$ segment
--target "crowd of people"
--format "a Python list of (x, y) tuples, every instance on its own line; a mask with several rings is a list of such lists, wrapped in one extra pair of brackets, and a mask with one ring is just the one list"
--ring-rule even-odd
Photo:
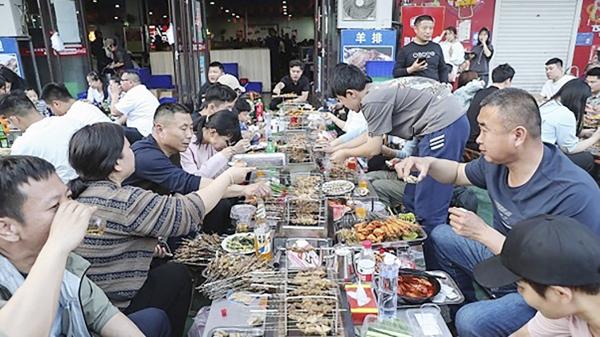
[[(352, 157), (370, 158), (368, 177), (383, 203), (413, 212), (428, 235), (424, 248), (427, 269), (441, 269), (451, 276), (465, 296), (465, 304), (450, 308), (457, 336), (600, 336), (597, 313), (600, 308), (600, 196), (593, 156), (585, 151), (600, 141), (600, 129), (585, 128), (586, 120), (600, 113), (600, 68), (591, 67), (581, 80), (564, 73), (562, 60), (554, 58), (545, 63), (547, 79), (538, 97), (511, 85), (517, 70), (505, 63), (488, 69), (494, 51), (487, 28), (480, 30), (477, 45), (467, 54), (456, 39), (456, 28), (447, 28), (437, 44), (432, 37), (434, 21), (427, 15), (415, 19), (416, 39), (399, 52), (394, 75), (408, 80), (374, 83), (358, 66), (337, 64), (329, 83), (337, 103), (322, 115), (338, 128), (338, 138), (324, 141), (331, 160), (340, 163)], [(40, 95), (53, 116), (45, 117), (25, 91), (13, 88), (0, 78), (0, 114), (23, 133), (13, 144), (10, 155), (0, 160), (0, 336), (44, 335), (61, 336), (182, 336), (191, 301), (192, 283), (187, 267), (166, 259), (168, 247), (176, 247), (182, 238), (199, 233), (231, 233), (230, 208), (239, 198), (269, 195), (271, 189), (266, 182), (243, 184), (253, 168), (228, 165), (234, 155), (245, 153), (259, 125), (251, 116), (255, 104), (236, 78), (225, 73), (221, 62), (210, 63), (207, 81), (198, 94), (199, 106), (193, 109), (178, 103), (160, 104), (135, 71), (125, 70), (106, 87), (95, 72), (88, 75), (88, 100), (75, 100), (62, 84), (48, 83)], [(272, 88), (275, 95), (293, 94), (296, 103), (309, 101), (310, 81), (303, 75), (304, 63), (291, 59), (288, 73)], [(478, 212), (477, 201), (468, 185), (486, 191), (493, 209), (493, 221), (487, 224)], [(101, 235), (85, 233), (91, 223), (104, 229)], [(97, 107), (108, 98), (110, 102), (106, 113)], [(453, 93), (444, 82), (459, 81)], [(477, 155), (465, 162), (465, 149)], [(476, 288), (484, 288), (485, 300)]]

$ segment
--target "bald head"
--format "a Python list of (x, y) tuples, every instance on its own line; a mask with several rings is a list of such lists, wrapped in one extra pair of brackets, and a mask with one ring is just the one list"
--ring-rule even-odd
[(541, 121), (540, 112), (537, 103), (532, 95), (522, 89), (510, 88), (498, 90), (484, 99), (481, 103), (481, 108), (493, 108), (502, 122), (503, 126), (507, 131), (512, 130), (518, 127), (523, 127), (531, 138), (538, 139), (541, 137)]

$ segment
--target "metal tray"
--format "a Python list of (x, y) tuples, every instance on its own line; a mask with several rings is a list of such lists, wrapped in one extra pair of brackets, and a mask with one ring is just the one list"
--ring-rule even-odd
[(290, 238), (300, 238), (304, 237), (309, 238), (328, 238), (327, 214), (327, 210), (325, 206), (325, 200), (321, 198), (319, 199), (311, 199), (311, 201), (318, 202), (319, 204), (318, 222), (314, 225), (296, 225), (291, 223), (291, 210), (293, 202), (297, 200), (304, 200), (304, 199), (293, 197), (288, 197), (286, 205), (287, 211), (287, 222), (280, 227), (280, 235)]
[(286, 166), (287, 160), (287, 154), (278, 152), (276, 153), (260, 153), (242, 154), (234, 155), (231, 160), (233, 162), (238, 160), (246, 162), (248, 166), (260, 168), (281, 168)]
[[(409, 246), (414, 246), (423, 244), (424, 241), (427, 240), (428, 236), (424, 229), (422, 227), (420, 230), (420, 235), (417, 239), (411, 240), (405, 240), (385, 241), (377, 243), (372, 243), (373, 249), (384, 248), (399, 248)], [(362, 247), (360, 243), (354, 244), (347, 244), (339, 237), (338, 231), (344, 228), (351, 228), (355, 224), (348, 223), (344, 223), (341, 221), (332, 224), (331, 228), (333, 236), (335, 239), (337, 244), (341, 244), (346, 246), (352, 248), (360, 249)], [(378, 219), (376, 217), (372, 218), (368, 218), (369, 221)]]

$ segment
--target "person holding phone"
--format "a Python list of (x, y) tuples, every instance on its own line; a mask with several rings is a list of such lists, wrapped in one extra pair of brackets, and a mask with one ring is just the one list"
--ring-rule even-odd
[(409, 76), (419, 76), (429, 78), (441, 82), (447, 83), (450, 70), (447, 65), (440, 45), (432, 41), (434, 22), (433, 18), (428, 15), (421, 15), (414, 20), (414, 30), (416, 34), (414, 40), (399, 50), (393, 72), (394, 78)]

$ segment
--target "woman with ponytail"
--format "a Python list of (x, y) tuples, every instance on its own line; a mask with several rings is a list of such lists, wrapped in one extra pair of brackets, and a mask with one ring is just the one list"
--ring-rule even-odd
[(181, 165), (184, 170), (191, 174), (207, 178), (213, 178), (223, 171), (227, 166), (233, 155), (238, 154), (245, 153), (249, 144), (248, 140), (241, 139), (241, 133), (239, 121), (237, 114), (231, 110), (227, 109), (217, 112), (209, 117), (203, 116), (197, 121), (195, 129), (196, 133), (186, 151), (181, 153)]
[(173, 336), (182, 336), (191, 298), (192, 286), (189, 274), (185, 266), (170, 262), (150, 269), (153, 253), (159, 237), (181, 236), (197, 230), (205, 214), (212, 210), (224, 195), (229, 186), (244, 181), (249, 168), (230, 168), (206, 186), (194, 192), (184, 195), (163, 196), (137, 187), (120, 185), (135, 169), (134, 155), (121, 127), (111, 123), (98, 123), (83, 128), (74, 134), (69, 144), (69, 161), (80, 177), (71, 183), (73, 198), (82, 203), (97, 206), (96, 215), (105, 227), (104, 233), (86, 237), (77, 252), (91, 263), (88, 275), (107, 295), (113, 303), (127, 314), (146, 308), (155, 307), (165, 311), (171, 324)]

